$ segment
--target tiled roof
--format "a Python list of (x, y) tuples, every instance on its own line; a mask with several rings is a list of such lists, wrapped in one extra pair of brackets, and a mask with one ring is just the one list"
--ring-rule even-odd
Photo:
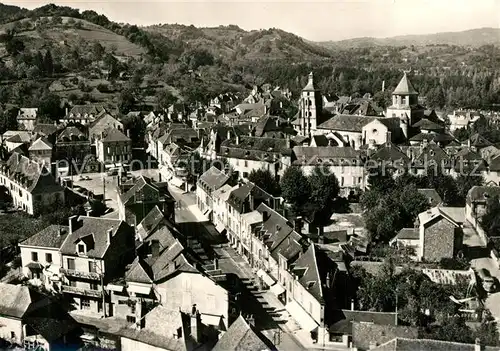
[(400, 325), (383, 325), (371, 323), (367, 323), (352, 321), (352, 332), (353, 346), (360, 350), (369, 350), (371, 345), (379, 345), (391, 340), (396, 337), (411, 338), (418, 338), (419, 334), (419, 330), (417, 327)]
[(153, 207), (137, 226), (137, 233), (143, 241), (153, 230), (157, 229), (158, 225), (164, 221), (165, 217), (163, 213), (158, 206)]
[(397, 317), (397, 313), (393, 312), (374, 312), (370, 311), (348, 310), (338, 310), (331, 313), (332, 322), (329, 326), (329, 332), (340, 333), (346, 335), (350, 335), (352, 332), (352, 322), (365, 322), (383, 325), (396, 325)]
[(397, 239), (402, 240), (418, 240), (419, 238), (419, 229), (417, 228), (402, 228), (398, 233), (396, 236)]
[[(416, 339), (396, 338), (372, 349), (374, 351), (452, 351), (474, 351), (476, 349), (474, 344), (467, 344), (461, 343), (427, 339)], [(479, 348), (483, 351), (496, 351), (500, 350), (498, 347), (483, 346)]]
[(75, 255), (76, 253), (76, 243), (80, 240), (86, 240), (91, 237), (93, 238), (93, 248), (87, 251), (87, 256), (95, 258), (103, 258), (109, 246), (108, 243), (108, 230), (112, 230), (112, 239), (125, 226), (124, 222), (120, 220), (103, 218), (79, 216), (78, 221), (82, 221), (82, 225), (71, 233), (60, 249), (62, 254)]
[(419, 93), (417, 92), (408, 78), (406, 73), (404, 73), (404, 75), (394, 91), (393, 90), (393, 94), (400, 95), (414, 95)]
[(371, 155), (370, 154), (370, 159), (376, 160), (389, 161), (398, 161), (402, 162), (406, 164), (410, 161), (408, 157), (402, 150), (392, 143), (389, 142), (379, 147), (377, 151)]
[(20, 245), (51, 248), (55, 248), (59, 249), (68, 235), (69, 233), (69, 226), (51, 225), (46, 228), (28, 238), (20, 243)]
[(0, 281), (0, 296), (3, 296), (0, 300), (0, 315), (10, 317), (20, 318), (23, 317), (30, 307), (32, 303), (38, 301), (41, 296), (26, 286), (22, 285), (17, 285), (2, 283)]
[(120, 130), (113, 128), (114, 129), (110, 129), (106, 130), (104, 139), (101, 141), (106, 142), (129, 142), (132, 140), (120, 131)]
[(41, 137), (34, 142), (32, 144), (29, 148), (28, 150), (31, 151), (50, 150), (52, 150), (53, 147), (51, 143), (47, 140)]
[(126, 282), (135, 282), (140, 283), (149, 284), (153, 282), (152, 280), (146, 271), (148, 268), (146, 264), (138, 257), (137, 257), (131, 265), (130, 269), (126, 272), (125, 277)]
[(429, 202), (432, 207), (436, 206), (442, 203), (442, 200), (440, 196), (435, 189), (417, 189), (417, 191), (428, 199), (429, 199)]
[(248, 323), (244, 320), (243, 316), (240, 315), (219, 340), (212, 350), (213, 351), (261, 351), (275, 349), (263, 335), (253, 330)]
[(229, 179), (229, 177), (218, 169), (216, 167), (212, 166), (209, 170), (202, 174), (198, 181), (200, 183), (205, 185), (209, 187), (211, 191), (217, 190), (219, 188), (225, 184)]

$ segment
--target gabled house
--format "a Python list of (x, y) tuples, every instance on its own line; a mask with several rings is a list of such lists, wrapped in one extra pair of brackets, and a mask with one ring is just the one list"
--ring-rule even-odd
[(71, 299), (74, 306), (80, 313), (109, 316), (114, 314), (110, 298), (105, 289), (107, 283), (120, 275), (126, 265), (132, 261), (135, 254), (134, 237), (134, 229), (122, 220), (80, 216), (71, 216), (69, 220), (69, 233), (60, 250), (62, 258), (62, 266), (61, 271), (64, 276), (62, 280), (62, 292)]
[(254, 170), (265, 169), (269, 170), (275, 177), (281, 176), (286, 168), (291, 165), (292, 149), (292, 143), (290, 139), (268, 138), (263, 138), (247, 136), (237, 137), (225, 140), (221, 145), (219, 157), (223, 157), (237, 174), (239, 179), (247, 178), (250, 173)]
[(122, 184), (117, 191), (118, 196), (117, 200), (120, 220), (125, 221), (131, 225), (138, 225), (153, 208), (158, 206), (163, 213), (171, 220), (175, 222), (175, 214), (174, 212), (175, 202), (168, 190), (168, 183), (155, 182), (150, 178), (141, 175), (137, 180)]
[(69, 226), (51, 225), (18, 244), (21, 254), (21, 260), (22, 272), (24, 276), (31, 280), (39, 281), (48, 289), (55, 289), (60, 287), (61, 276), (60, 272), (61, 264), (61, 258), (60, 249), (69, 234)]
[(216, 168), (213, 166), (200, 176), (197, 183), (196, 191), (197, 203), (198, 207), (202, 213), (212, 219), (213, 204), (213, 200), (212, 193), (217, 190), (224, 185), (229, 181), (229, 177), (225, 174)]
[(453, 208), (439, 207), (439, 206), (430, 209), (419, 214), (418, 218), (419, 228), (405, 228), (400, 231), (397, 236), (390, 241), (391, 245), (412, 247), (415, 251), (416, 259), (421, 260), (434, 262), (439, 261), (444, 258), (453, 258), (461, 247), (463, 238), (462, 225), (456, 217), (455, 219)]
[(132, 160), (132, 142), (130, 138), (118, 129), (106, 129), (102, 134), (100, 138), (97, 139), (96, 144), (96, 151), (98, 160), (105, 166), (113, 167), (120, 166), (127, 164)]
[(63, 187), (58, 184), (53, 176), (48, 169), (29, 159), (17, 153), (13, 153), (9, 159), (0, 165), (0, 184), (7, 188), (13, 200), (13, 205), (30, 214), (38, 214), (44, 209), (56, 205), (63, 205), (65, 200)]
[(99, 139), (105, 138), (103, 134), (110, 129), (116, 129), (122, 131), (124, 130), (123, 123), (108, 113), (105, 113), (100, 115), (98, 119), (89, 124), (88, 128), (89, 130), (89, 135), (90, 139), (93, 144)]
[(34, 160), (40, 164), (45, 165), (50, 170), (51, 165), (53, 145), (45, 138), (40, 137), (32, 143), (28, 150), (30, 159)]
[(239, 253), (243, 253), (249, 250), (250, 242), (243, 242), (241, 236), (242, 215), (256, 209), (261, 203), (265, 202), (273, 208), (278, 208), (279, 199), (275, 198), (251, 182), (245, 183), (240, 183), (232, 189), (226, 202), (226, 211), (227, 221), (226, 226), (227, 234), (231, 244), (234, 245)]
[(66, 114), (63, 118), (59, 119), (59, 123), (67, 125), (69, 123), (79, 123), (83, 125), (87, 125), (91, 123), (101, 116), (99, 115), (106, 113), (105, 108), (99, 105), (91, 104), (86, 105), (74, 105), (69, 112), (66, 109)]
[(91, 144), (86, 134), (76, 126), (66, 126), (58, 135), (55, 142), (54, 160), (66, 160), (71, 163), (81, 164), (87, 156), (91, 154)]
[(60, 306), (49, 300), (49, 298), (33, 290), (29, 287), (22, 285), (15, 285), (0, 283), (0, 294), (2, 298), (0, 302), (0, 338), (20, 346), (28, 350), (39, 348), (50, 351), (64, 349), (75, 346), (75, 337), (78, 332), (78, 327), (76, 323)]
[(243, 316), (240, 315), (218, 341), (213, 348), (212, 351), (225, 351), (230, 350), (249, 351), (253, 351), (257, 350), (262, 351), (267, 351), (276, 350), (275, 346), (261, 333), (255, 329), (252, 321), (246, 321)]

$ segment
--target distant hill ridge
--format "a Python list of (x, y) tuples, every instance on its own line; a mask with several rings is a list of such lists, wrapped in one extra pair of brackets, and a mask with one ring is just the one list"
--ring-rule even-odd
[(456, 32), (444, 32), (431, 34), (415, 35), (408, 35), (385, 38), (362, 37), (338, 41), (333, 41), (317, 42), (323, 46), (332, 49), (365, 48), (381, 46), (404, 46), (447, 45), (451, 45), (475, 47), (486, 45), (500, 45), (500, 28), (478, 28)]

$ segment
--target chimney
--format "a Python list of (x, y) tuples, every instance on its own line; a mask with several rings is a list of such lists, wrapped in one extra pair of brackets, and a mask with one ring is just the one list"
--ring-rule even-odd
[(65, 228), (61, 227), (59, 229), (59, 236), (61, 236), (65, 234), (66, 232)]
[(213, 261), (214, 269), (214, 270), (218, 270), (219, 268), (218, 263), (218, 259), (216, 256)]
[(319, 226), (318, 229), (318, 243), (320, 244), (324, 244), (324, 228), (323, 226)]
[(107, 244), (110, 245), (111, 243), (112, 235), (113, 231), (113, 227), (111, 227), (111, 228), (107, 230)]
[(299, 216), (295, 218), (294, 223), (294, 229), (298, 234), (302, 234), (302, 229), (303, 225), (302, 218), (303, 217)]
[(151, 248), (152, 257), (158, 257), (159, 255), (160, 248), (160, 244), (159, 240), (153, 239), (150, 244)]
[(69, 217), (68, 226), (69, 224), (69, 234), (72, 234), (74, 229), (75, 231), (76, 229), (76, 224), (78, 217), (79, 216), (76, 215)]
[(229, 129), (227, 132), (226, 140), (227, 138), (228, 140), (231, 139), (231, 133)]
[(392, 135), (391, 131), (388, 131), (387, 134), (387, 140), (388, 142), (392, 141)]
[(68, 116), (68, 109), (66, 106), (65, 111), (65, 116)]
[(269, 213), (267, 211), (263, 211), (262, 214), (262, 221), (265, 222), (269, 219)]
[(190, 319), (190, 324), (191, 336), (195, 341), (196, 342), (200, 342), (201, 340), (201, 321), (200, 314), (196, 307), (196, 305), (193, 305), (191, 314)]
[(247, 323), (248, 323), (250, 327), (254, 328), (255, 326), (255, 319), (253, 315), (249, 315), (247, 318)]

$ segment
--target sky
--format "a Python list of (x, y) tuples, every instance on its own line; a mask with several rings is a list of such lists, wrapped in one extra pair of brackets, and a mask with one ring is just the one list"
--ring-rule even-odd
[(176, 23), (206, 27), (233, 24), (247, 30), (258, 29), (279, 28), (301, 36), (309, 40), (319, 41), (338, 40), (360, 37), (386, 37), (411, 34), (422, 34), (464, 30), (485, 27), (500, 28), (500, 0), (327, 0), (315, 1), (293, 0), (280, 0), (272, 1), (254, 0), (250, 2), (239, 0), (226, 1), (192, 0), (179, 1), (171, 0), (100, 0), (79, 1), (75, 0), (49, 1), (29, 0), (5, 0), (4, 3), (32, 9), (51, 2), (60, 5), (75, 7), (81, 10), (94, 10), (105, 15), (112, 21), (144, 25), (163, 23)]

